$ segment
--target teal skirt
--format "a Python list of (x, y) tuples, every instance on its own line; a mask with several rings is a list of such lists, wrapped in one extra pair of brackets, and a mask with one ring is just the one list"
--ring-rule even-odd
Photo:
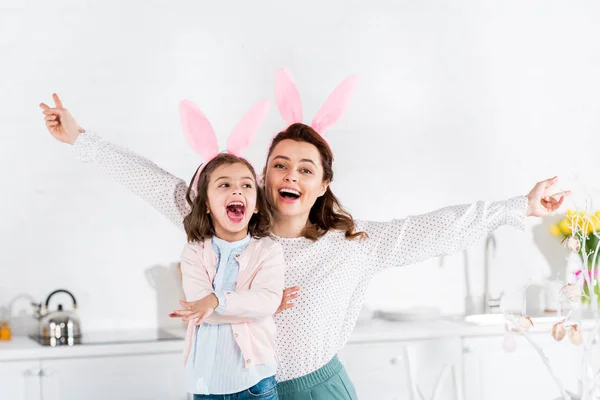
[(311, 373), (298, 378), (278, 383), (277, 387), (279, 400), (357, 400), (358, 398), (353, 385), (349, 377), (336, 355), (329, 363), (317, 370)]

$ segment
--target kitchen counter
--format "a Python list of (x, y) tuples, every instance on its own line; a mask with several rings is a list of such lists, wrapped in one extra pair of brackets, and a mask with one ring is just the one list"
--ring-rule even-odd
[[(15, 337), (9, 342), (0, 342), (0, 361), (39, 359), (48, 359), (101, 356), (136, 354), (170, 353), (182, 351), (185, 329), (180, 329), (164, 329), (174, 338), (162, 340), (135, 340), (135, 331), (129, 331), (130, 340), (124, 343), (103, 343), (53, 347), (43, 346), (28, 337)], [(452, 318), (448, 317), (434, 320), (422, 321), (399, 322), (376, 319), (364, 321), (359, 321), (347, 345), (366, 343), (394, 341), (409, 341), (453, 337), (503, 336), (504, 332), (503, 325), (477, 325), (466, 322), (461, 318)], [(530, 332), (548, 333), (553, 322), (549, 321), (537, 324)], [(596, 322), (587, 320), (582, 323), (584, 330), (592, 328)], [(143, 339), (148, 336), (141, 331), (138, 336)]]
[[(0, 341), (0, 362), (5, 361), (40, 359), (49, 359), (103, 356), (135, 354), (147, 354), (170, 353), (183, 351), (183, 340), (185, 333), (185, 329), (165, 329), (173, 338), (158, 340), (149, 340), (153, 331), (125, 331), (126, 341), (120, 340), (110, 341), (114, 333), (107, 333), (107, 341), (95, 343), (70, 346), (60, 346), (54, 347), (41, 345), (31, 338), (23, 336), (17, 336), (6, 342)], [(94, 332), (95, 337), (100, 333)]]
[[(463, 315), (455, 317), (444, 317), (433, 320), (402, 322), (374, 319), (358, 323), (348, 343), (416, 340), (422, 340), (452, 337), (503, 336), (505, 327), (501, 324), (479, 325), (465, 321)], [(558, 318), (553, 315), (542, 314), (537, 317), (542, 318), (538, 323), (534, 316), (535, 325), (531, 328), (530, 333), (550, 334), (552, 326)], [(593, 329), (596, 323), (593, 319), (585, 319), (581, 321), (583, 331)]]
[[(510, 386), (493, 384), (500, 370), (507, 380), (527, 389), (522, 398), (556, 398), (557, 394), (551, 378), (542, 368), (538, 354), (521, 338), (516, 339), (519, 351), (508, 355), (502, 350), (504, 330), (501, 317), (492, 315), (477, 319), (492, 325), (477, 325), (465, 321), (463, 317), (447, 317), (430, 320), (396, 322), (379, 319), (360, 320), (346, 345), (338, 354), (355, 386), (360, 398), (404, 398), (407, 386), (400, 368), (405, 368), (408, 361), (414, 370), (415, 380), (423, 390), (431, 392), (433, 383), (438, 381), (448, 366), (452, 366), (457, 390), (456, 398), (468, 400), (511, 398), (514, 389)], [(12, 341), (0, 343), (0, 385), (3, 389), (3, 398), (22, 399), (25, 392), (39, 393), (31, 399), (76, 399), (90, 397), (98, 400), (116, 396), (120, 399), (139, 398), (185, 398), (183, 366), (182, 360), (184, 329), (163, 330), (159, 336), (156, 329), (144, 331), (88, 332), (81, 345), (55, 347), (43, 346), (28, 337), (14, 337)], [(566, 340), (559, 344), (549, 335), (553, 321), (539, 315), (531, 332), (536, 342), (545, 348), (568, 388), (577, 388), (582, 348), (573, 346)], [(583, 320), (583, 331), (595, 325), (595, 320)]]

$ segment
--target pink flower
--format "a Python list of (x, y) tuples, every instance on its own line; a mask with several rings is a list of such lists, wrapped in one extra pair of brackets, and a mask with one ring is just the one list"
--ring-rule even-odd
[[(583, 270), (581, 269), (579, 270), (574, 272), (574, 276), (577, 277), (578, 277), (582, 274)], [(594, 270), (594, 276), (597, 276), (599, 272), (599, 269), (597, 268), (595, 269)], [(592, 275), (592, 271), (590, 269), (588, 272), (588, 275), (591, 279)]]

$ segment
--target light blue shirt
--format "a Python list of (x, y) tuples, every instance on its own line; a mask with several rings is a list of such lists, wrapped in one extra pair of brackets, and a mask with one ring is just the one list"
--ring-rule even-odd
[[(263, 379), (275, 375), (277, 368), (276, 362), (245, 368), (244, 358), (234, 338), (230, 324), (211, 325), (204, 323), (196, 328), (195, 338), (186, 367), (186, 388), (189, 393), (198, 394), (234, 394), (245, 390), (253, 386)], [(215, 294), (219, 300), (219, 305), (214, 311), (218, 314), (223, 314), (227, 306), (224, 291), (235, 291), (239, 268), (236, 256), (246, 250), (250, 241), (250, 235), (237, 242), (228, 242), (213, 236), (212, 244), (218, 259), (216, 274), (213, 281), (213, 286)]]

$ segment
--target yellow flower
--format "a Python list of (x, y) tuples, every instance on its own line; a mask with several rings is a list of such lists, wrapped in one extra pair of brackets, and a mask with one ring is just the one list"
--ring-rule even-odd
[(578, 231), (584, 231), (586, 228), (587, 222), (586, 224), (587, 218), (583, 212), (576, 212), (569, 220), (568, 222), (571, 229)]
[(591, 234), (594, 230), (595, 232), (595, 225), (593, 221), (589, 218), (585, 218), (587, 219), (584, 222), (584, 230), (586, 234), (587, 235)]
[(564, 236), (568, 236), (572, 234), (571, 222), (567, 219), (562, 219), (557, 225), (560, 231)]
[(574, 210), (570, 210), (570, 209), (566, 211), (566, 214), (568, 218), (570, 218), (574, 216), (575, 212)]
[(593, 232), (597, 231), (600, 226), (600, 220), (595, 215), (586, 213), (578, 212), (574, 218), (571, 225), (572, 229), (576, 229), (585, 235), (589, 235)]
[(550, 233), (554, 236), (559, 237), (563, 236), (563, 235), (560, 229), (557, 225), (551, 225), (550, 228)]
[[(596, 216), (597, 215), (592, 215), (590, 218), (590, 222), (591, 228), (590, 233), (594, 231), (600, 231), (600, 217)], [(598, 213), (599, 212), (595, 213), (598, 214)]]
[[(562, 221), (558, 224), (564, 234), (564, 228), (568, 225), (571, 230), (582, 234), (589, 235), (596, 231), (600, 231), (600, 211), (598, 211), (594, 214), (589, 213), (585, 211), (575, 211), (569, 210), (570, 217), (567, 217), (568, 223)], [(561, 227), (561, 223), (563, 224)]]

